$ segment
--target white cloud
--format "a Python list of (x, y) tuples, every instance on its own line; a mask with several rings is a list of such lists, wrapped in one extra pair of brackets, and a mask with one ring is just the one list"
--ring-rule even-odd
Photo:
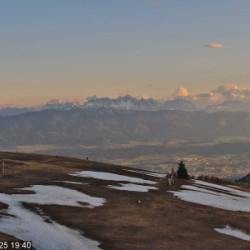
[(142, 94), (141, 97), (143, 99), (150, 99), (150, 96), (146, 95), (147, 94)]
[(219, 49), (230, 49), (230, 47), (220, 44), (214, 43), (206, 43), (202, 45), (208, 47), (210, 48)]
[(172, 97), (175, 98), (180, 98), (189, 96), (189, 93), (187, 89), (181, 86), (182, 87), (179, 87), (173, 92)]
[(220, 86), (208, 92), (202, 93), (197, 95), (193, 95), (188, 93), (188, 90), (183, 87), (180, 87), (176, 89), (172, 95), (172, 98), (176, 99), (178, 98), (182, 98), (190, 101), (193, 102), (198, 109), (206, 109), (209, 107), (216, 107), (217, 110), (221, 105), (222, 109), (226, 104), (226, 106), (231, 105), (238, 105), (238, 107), (234, 107), (238, 110), (243, 110), (244, 105), (247, 106), (250, 102), (250, 88), (242, 88), (235, 84), (226, 84), (221, 86)]
[(212, 91), (215, 95), (219, 95), (222, 96), (223, 99), (228, 100), (246, 100), (246, 101), (250, 100), (250, 89), (246, 88), (241, 88), (238, 86), (234, 84), (227, 84), (222, 86), (221, 86), (216, 89)]

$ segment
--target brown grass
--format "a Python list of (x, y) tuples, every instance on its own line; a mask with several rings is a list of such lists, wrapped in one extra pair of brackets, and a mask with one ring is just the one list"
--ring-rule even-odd
[[(249, 242), (232, 237), (217, 233), (213, 228), (222, 227), (227, 224), (250, 233), (250, 213), (228, 211), (182, 201), (166, 191), (168, 190), (164, 179), (157, 184), (159, 189), (144, 193), (123, 191), (108, 189), (107, 185), (115, 185), (115, 182), (84, 178), (83, 180), (89, 185), (75, 185), (63, 183), (57, 183), (56, 185), (72, 188), (93, 196), (106, 198), (107, 202), (103, 206), (92, 209), (81, 207), (28, 204), (27, 206), (35, 212), (37, 207), (41, 208), (51, 219), (69, 227), (82, 230), (85, 236), (100, 242), (103, 249), (177, 249), (249, 249)], [(79, 181), (78, 177), (69, 176), (68, 173), (85, 170), (105, 171), (145, 178), (149, 180), (156, 180), (156, 178), (126, 171), (123, 167), (70, 158), (23, 154), (1, 153), (0, 160), (5, 159), (6, 165), (5, 174), (0, 176), (0, 191), (11, 194), (17, 192), (14, 188), (37, 184), (52, 184), (52, 181), (57, 180)], [(179, 189), (181, 185), (190, 181), (178, 180), (176, 185), (170, 188), (174, 190)], [(0, 239), (8, 240), (12, 237), (0, 232)], [(6, 209), (5, 205), (0, 202), (0, 209)]]

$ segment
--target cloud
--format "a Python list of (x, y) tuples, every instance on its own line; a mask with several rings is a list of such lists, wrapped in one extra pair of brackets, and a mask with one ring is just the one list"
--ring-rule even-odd
[(248, 88), (241, 88), (238, 86), (234, 84), (227, 84), (222, 86), (221, 86), (216, 89), (212, 91), (213, 93), (219, 95), (225, 100), (238, 100), (249, 101), (250, 99), (250, 89)]
[(140, 97), (143, 99), (150, 99), (150, 97), (148, 95), (144, 94)]
[(220, 86), (217, 88), (208, 92), (209, 93), (204, 93), (194, 96), (196, 100), (209, 102), (213, 103), (217, 103), (227, 101), (241, 101), (246, 102), (250, 101), (250, 89), (248, 88), (242, 88), (235, 84), (227, 84)]
[(242, 88), (235, 84), (227, 84), (220, 86), (210, 91), (196, 95), (189, 94), (188, 90), (186, 88), (182, 87), (177, 88), (174, 92), (171, 97), (175, 99), (181, 98), (184, 99), (191, 101), (199, 110), (205, 109), (209, 107), (217, 107), (215, 106), (220, 105), (223, 103), (241, 103), (241, 105), (246, 105), (244, 104), (250, 103), (250, 88)]
[(172, 98), (180, 98), (189, 96), (189, 93), (187, 89), (181, 86), (182, 87), (178, 87), (174, 92), (173, 91)]
[(206, 43), (202, 45), (204, 46), (215, 49), (230, 49), (230, 47), (222, 45), (223, 44), (211, 43)]

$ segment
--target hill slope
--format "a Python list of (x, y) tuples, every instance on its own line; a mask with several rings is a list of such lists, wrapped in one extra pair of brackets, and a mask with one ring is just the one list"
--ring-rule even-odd
[(239, 179), (239, 182), (246, 183), (250, 184), (250, 174), (247, 175)]
[[(240, 196), (250, 194), (218, 186), (212, 187), (204, 183), (177, 180), (177, 184), (169, 188), (160, 175), (124, 167), (71, 158), (29, 154), (0, 153), (0, 160), (5, 162), (5, 171), (1, 174), (0, 181), (1, 192), (0, 197), (1, 206), (0, 215), (0, 240), (9, 239), (12, 235), (19, 239), (32, 240), (35, 247), (40, 250), (41, 245), (49, 247), (53, 246), (57, 249), (62, 249), (62, 243), (67, 248), (85, 247), (91, 249), (186, 249), (248, 249), (249, 241), (230, 236), (224, 234), (223, 227), (228, 224), (232, 227), (243, 231), (249, 234), (250, 226), (248, 222), (250, 218), (250, 213), (244, 210), (240, 211), (233, 209), (227, 201), (228, 207), (218, 208), (216, 203), (203, 205), (193, 201), (183, 201), (179, 198), (191, 190), (193, 197), (203, 192), (211, 198), (220, 196), (224, 199), (241, 200), (247, 205), (248, 199)], [(76, 229), (82, 231), (82, 235)], [(199, 192), (194, 191), (199, 188)]]

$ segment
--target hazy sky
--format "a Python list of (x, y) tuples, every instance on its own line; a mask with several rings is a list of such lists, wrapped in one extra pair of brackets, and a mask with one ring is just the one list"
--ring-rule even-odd
[(228, 83), (233, 83), (243, 87), (250, 87), (250, 0), (244, 0), (65, 0), (1, 0), (0, 5), (0, 105), (5, 104), (22, 105), (37, 104), (53, 98), (61, 98), (65, 99), (82, 98), (93, 95), (115, 97), (122, 93), (128, 93), (135, 96), (146, 95), (156, 98), (164, 98), (170, 95), (178, 86), (183, 86), (194, 94), (207, 91)]

